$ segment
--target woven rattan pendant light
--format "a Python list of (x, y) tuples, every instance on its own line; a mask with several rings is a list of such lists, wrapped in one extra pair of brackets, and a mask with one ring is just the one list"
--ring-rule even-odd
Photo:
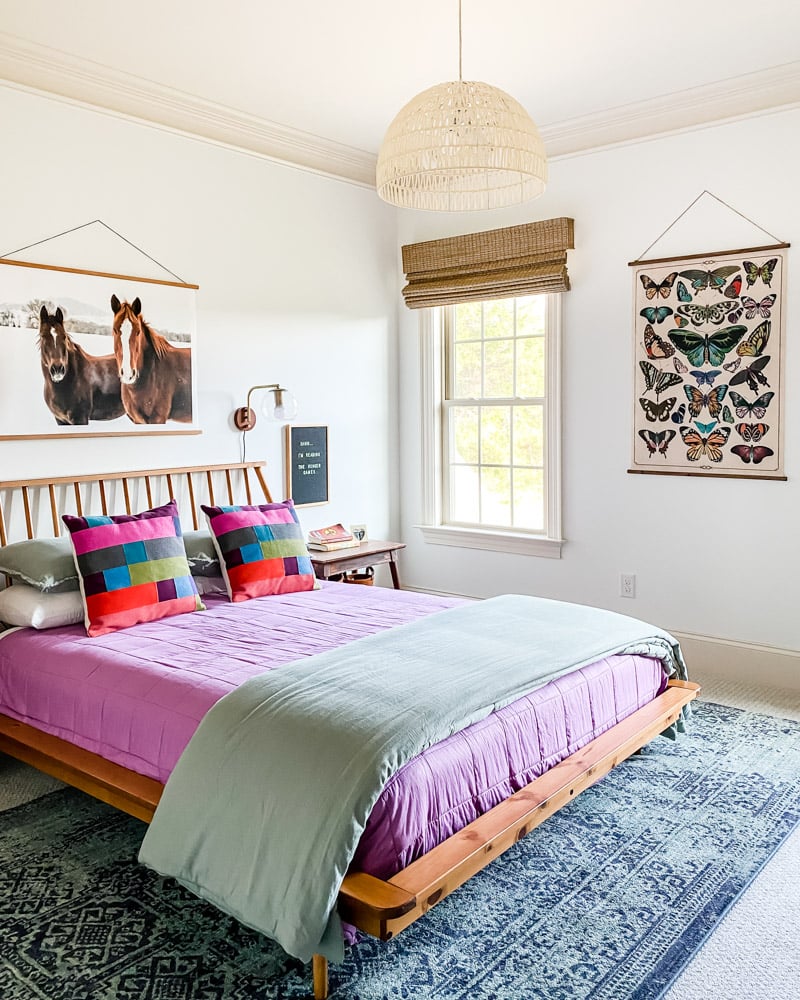
[(545, 189), (547, 177), (546, 155), (538, 129), (524, 108), (507, 93), (486, 83), (462, 80), (461, 0), (459, 0), (459, 81), (443, 83), (423, 91), (402, 108), (388, 128), (378, 156), (376, 178), (378, 195), (385, 201), (403, 208), (454, 212), (491, 209), (518, 204), (539, 196)]

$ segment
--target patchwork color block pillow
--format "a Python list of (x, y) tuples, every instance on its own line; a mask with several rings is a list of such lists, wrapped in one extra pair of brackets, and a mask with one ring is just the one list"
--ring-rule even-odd
[(173, 499), (167, 504), (135, 515), (95, 516), (81, 517), (63, 514), (62, 519), (69, 530), (85, 608), (85, 623), (89, 636), (98, 636), (134, 625), (204, 608), (188, 565), (176, 503)]
[(280, 503), (234, 506), (202, 506), (218, 551), (221, 567), (231, 601), (238, 602), (262, 596), (314, 590), (318, 586), (292, 500)]

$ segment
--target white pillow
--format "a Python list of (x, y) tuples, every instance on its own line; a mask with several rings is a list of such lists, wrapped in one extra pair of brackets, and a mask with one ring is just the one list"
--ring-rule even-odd
[(84, 612), (82, 597), (80, 591), (72, 591), (61, 593), (43, 593), (30, 585), (16, 583), (0, 592), (0, 621), (13, 626), (31, 626), (37, 629), (45, 629), (83, 622)]

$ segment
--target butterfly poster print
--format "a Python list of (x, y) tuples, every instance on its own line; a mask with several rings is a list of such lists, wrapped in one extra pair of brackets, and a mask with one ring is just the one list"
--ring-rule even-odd
[(634, 262), (634, 423), (632, 472), (783, 479), (783, 364), (786, 246), (782, 245), (748, 250)]

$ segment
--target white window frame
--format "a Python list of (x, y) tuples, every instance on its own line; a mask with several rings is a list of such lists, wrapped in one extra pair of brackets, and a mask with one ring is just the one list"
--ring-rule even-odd
[(561, 294), (547, 294), (545, 333), (546, 341), (546, 372), (544, 416), (545, 422), (545, 526), (542, 532), (450, 525), (443, 521), (445, 477), (443, 434), (445, 430), (444, 399), (445, 356), (444, 307), (420, 309), (421, 432), (422, 486), (422, 524), (418, 525), (426, 542), (491, 551), (508, 552), (560, 559), (563, 541), (561, 529)]

